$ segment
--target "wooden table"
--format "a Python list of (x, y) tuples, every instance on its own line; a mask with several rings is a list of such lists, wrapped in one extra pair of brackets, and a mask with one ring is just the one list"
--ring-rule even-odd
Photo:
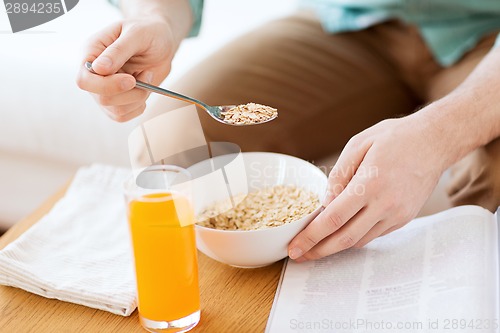
[[(217, 262), (199, 253), (199, 266), (202, 314), (200, 324), (191, 332), (264, 332), (282, 267), (282, 261), (267, 267), (256, 269), (237, 269)], [(137, 310), (129, 317), (118, 316), (107, 312), (57, 300), (49, 299), (11, 287), (0, 286), (0, 332), (57, 332), (61, 333), (88, 332), (145, 332), (139, 324)], [(64, 195), (66, 187), (57, 193), (32, 214), (12, 227), (9, 231), (0, 238), (0, 250), (6, 246), (39, 220)]]

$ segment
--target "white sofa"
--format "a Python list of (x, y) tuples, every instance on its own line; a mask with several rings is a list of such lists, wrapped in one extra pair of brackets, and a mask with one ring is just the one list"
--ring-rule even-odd
[[(115, 123), (104, 116), (89, 94), (79, 90), (75, 83), (75, 78), (82, 55), (82, 48), (87, 38), (100, 29), (121, 17), (119, 11), (104, 0), (86, 0), (81, 2), (75, 8), (60, 18), (22, 33), (12, 34), (5, 11), (0, 11), (0, 230), (8, 227), (34, 209), (67, 181), (79, 166), (97, 162), (128, 166), (127, 137), (139, 120), (124, 124)], [(263, 0), (242, 1), (220, 0), (206, 0), (203, 26), (199, 37), (185, 40), (175, 58), (172, 73), (164, 84), (168, 85), (195, 63), (229, 40), (265, 21), (290, 13), (295, 7), (295, 0), (274, 0), (270, 2)]]
[[(85, 0), (67, 14), (51, 22), (22, 33), (11, 34), (6, 14), (0, 9), (0, 229), (5, 229), (27, 214), (68, 181), (79, 166), (97, 162), (128, 166), (127, 136), (141, 119), (123, 124), (115, 123), (105, 117), (89, 95), (76, 87), (75, 78), (82, 55), (81, 48), (92, 33), (120, 18), (120, 13), (105, 0)], [(254, 0), (250, 1), (206, 0), (202, 30), (199, 37), (185, 40), (174, 60), (173, 70), (164, 85), (168, 86), (191, 66), (229, 40), (268, 20), (289, 14), (295, 7), (295, 0)]]

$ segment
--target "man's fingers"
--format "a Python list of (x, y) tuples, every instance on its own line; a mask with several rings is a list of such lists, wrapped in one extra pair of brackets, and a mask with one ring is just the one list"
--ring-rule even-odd
[[(357, 195), (354, 191), (345, 190), (311, 222), (306, 228), (293, 239), (289, 246), (289, 256), (293, 259), (300, 257), (325, 238), (339, 229), (357, 213), (362, 209), (365, 204), (362, 196)], [(352, 181), (348, 186), (355, 186)]]
[(107, 96), (112, 96), (132, 90), (135, 86), (136, 80), (132, 75), (122, 73), (106, 76), (97, 75), (89, 72), (82, 65), (77, 78), (77, 84), (79, 88), (97, 94)]
[(112, 110), (105, 109), (106, 114), (113, 120), (119, 122), (125, 122), (137, 117), (143, 113), (146, 107), (146, 103), (140, 103), (139, 105), (135, 105), (135, 107), (133, 107), (127, 112)]
[(376, 226), (376, 222), (377, 220), (373, 211), (369, 209), (363, 209), (352, 218), (339, 230), (324, 239), (309, 251), (304, 254), (303, 257), (308, 260), (315, 260), (350, 248), (354, 246)]
[(395, 225), (393, 226), (380, 234), (378, 237), (380, 237), (390, 233), (399, 229), (403, 226), (400, 225)]
[(139, 116), (144, 113), (146, 106), (146, 104), (143, 104), (143, 105), (135, 110), (136, 111), (131, 112), (124, 116), (120, 116), (115, 118), (114, 120), (118, 122), (127, 122)]
[(378, 222), (366, 235), (364, 235), (353, 247), (360, 248), (366, 245), (374, 239), (389, 233), (399, 228), (400, 227), (392, 225), (389, 221), (386, 220)]
[(140, 108), (145, 104), (143, 100), (138, 102), (132, 103), (131, 104), (118, 106), (108, 107), (106, 109), (111, 112), (116, 116), (120, 117), (125, 116), (135, 111)]
[(345, 146), (336, 163), (329, 174), (326, 194), (323, 203), (324, 207), (328, 206), (332, 201), (336, 197), (343, 191), (356, 172), (370, 146), (367, 142), (362, 140), (358, 137), (353, 137)]
[(117, 22), (94, 34), (88, 41), (84, 53), (85, 57), (83, 62), (88, 61), (92, 62), (110, 45), (120, 36), (122, 28), (122, 23)]
[(123, 67), (126, 62), (140, 51), (142, 39), (136, 40), (127, 37), (127, 35), (123, 33), (97, 57), (92, 63), (92, 67), (96, 73), (104, 76), (114, 74), (118, 72)]
[(107, 95), (99, 95), (95, 98), (99, 104), (103, 106), (117, 106), (126, 105), (139, 102), (145, 102), (149, 95), (147, 91), (137, 88), (126, 92), (111, 96)]
[[(135, 88), (126, 92), (115, 95), (100, 95), (96, 96), (96, 99), (99, 104), (103, 106), (123, 106), (133, 104), (141, 104), (145, 102), (149, 96), (150, 92), (139, 88)], [(139, 80), (148, 83), (152, 83), (153, 77), (153, 73), (148, 71), (140, 74), (137, 78)]]

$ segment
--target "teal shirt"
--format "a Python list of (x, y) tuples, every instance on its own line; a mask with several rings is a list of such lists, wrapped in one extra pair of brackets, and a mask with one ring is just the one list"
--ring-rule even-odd
[[(487, 34), (500, 30), (500, 0), (301, 0), (301, 5), (315, 10), (325, 30), (331, 33), (335, 33), (360, 30), (391, 19), (398, 19), (418, 27), (424, 39), (438, 62), (444, 66), (452, 65), (466, 52), (475, 46), (480, 39)], [(193, 13), (194, 21), (190, 36), (196, 36), (199, 32), (202, 18), (203, 0), (189, 0)], [(495, 45), (500, 48), (500, 34)]]
[(192, 37), (197, 36), (200, 30), (202, 20), (202, 16), (203, 6), (204, 0), (189, 0), (193, 13), (193, 24), (189, 37)]

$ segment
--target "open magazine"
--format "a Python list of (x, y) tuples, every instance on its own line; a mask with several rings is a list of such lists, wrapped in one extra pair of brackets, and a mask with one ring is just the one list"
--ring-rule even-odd
[(289, 259), (285, 264), (266, 329), (267, 333), (307, 332), (499, 332), (499, 240), (498, 215), (476, 206), (461, 206), (430, 216), (416, 219), (403, 228), (373, 241), (362, 249), (352, 249), (315, 261), (298, 264)]

